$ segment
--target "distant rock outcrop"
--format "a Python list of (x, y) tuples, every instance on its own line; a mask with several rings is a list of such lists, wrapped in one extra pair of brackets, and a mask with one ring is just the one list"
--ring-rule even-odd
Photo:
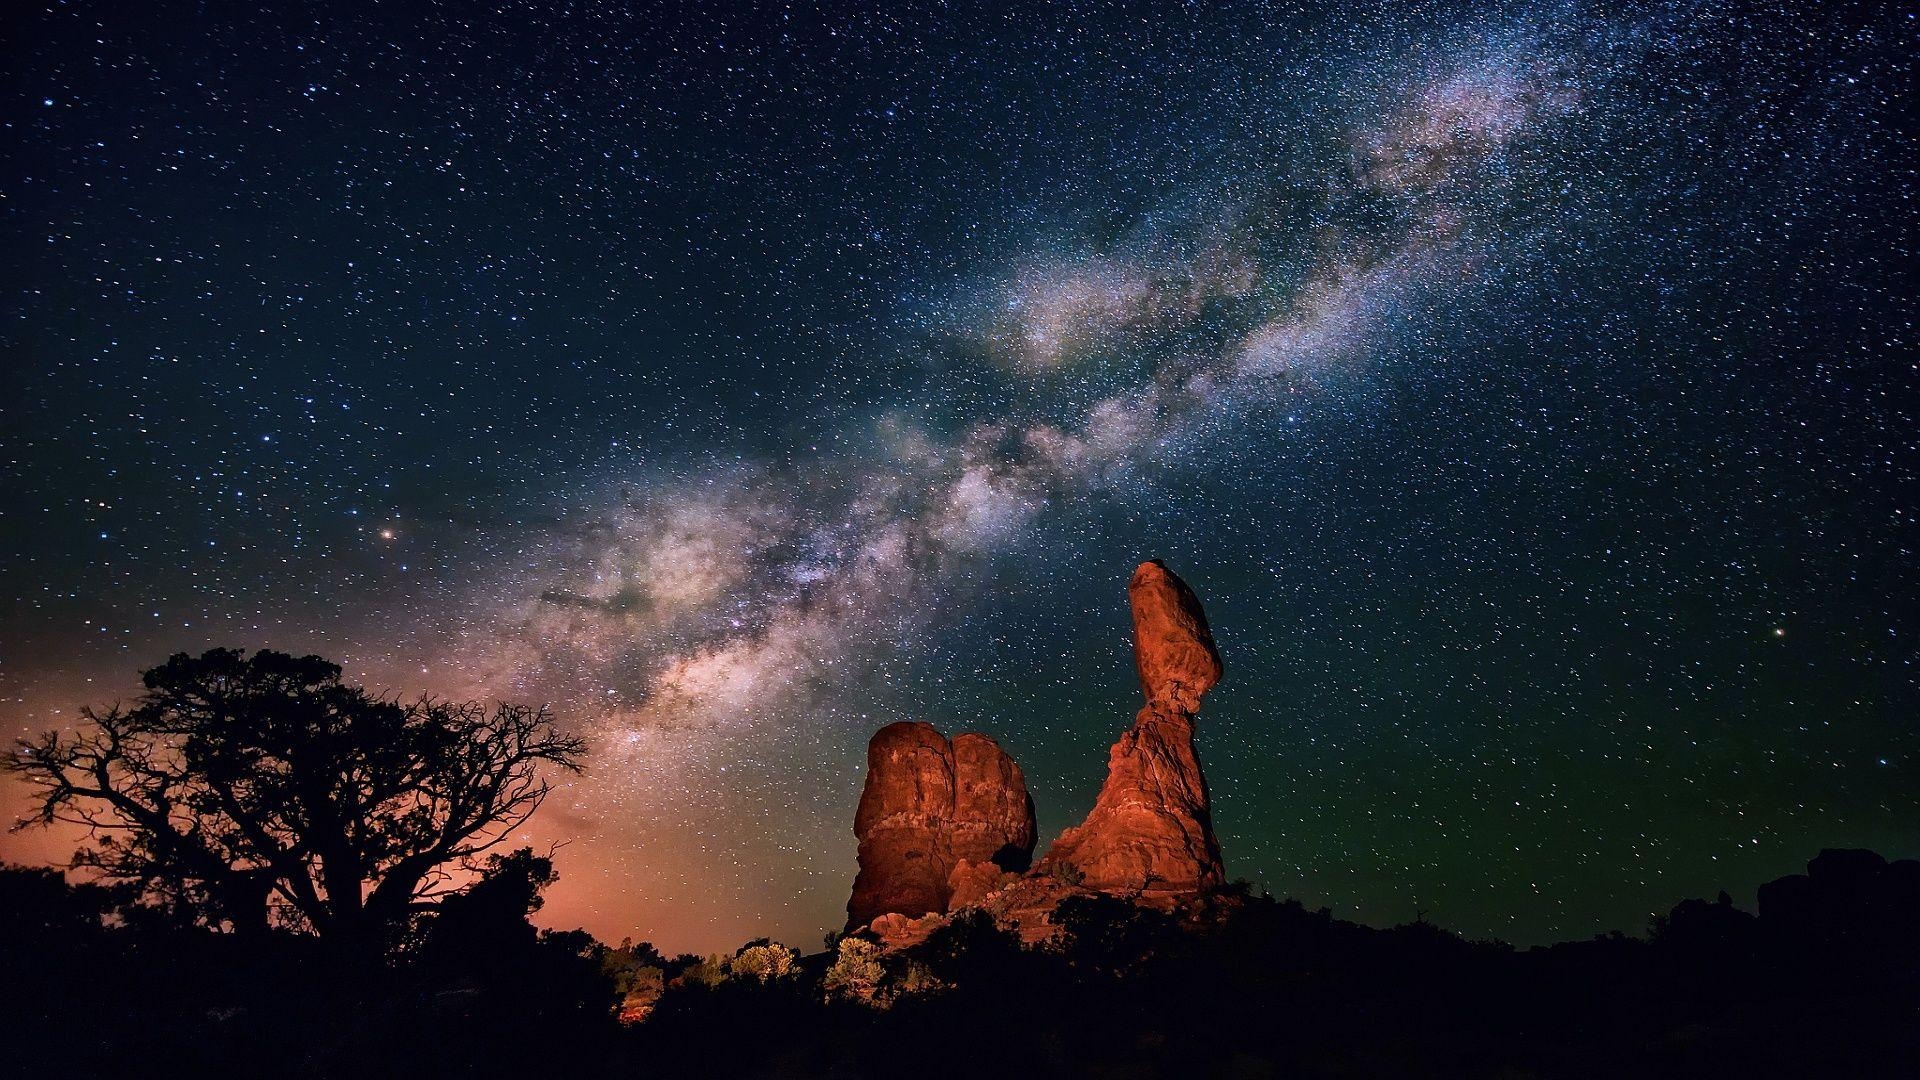
[(1134, 573), (1128, 590), (1133, 612), (1135, 661), (1148, 703), (1109, 753), (1107, 780), (1084, 823), (1065, 831), (1049, 850), (1036, 871), (1100, 892), (1139, 895), (1193, 893), (1225, 884), (1220, 848), (1212, 828), (1206, 783), (1193, 743), (1199, 699), (1219, 681), (1224, 671), (1199, 601), (1185, 583), (1157, 560), (1144, 563)]
[(862, 928), (885, 914), (913, 918), (974, 903), (1029, 867), (1035, 842), (1034, 810), (1019, 766), (990, 737), (969, 732), (949, 740), (928, 723), (899, 722), (880, 729), (869, 742), (867, 779), (854, 821), (860, 867), (848, 906), (848, 929)]

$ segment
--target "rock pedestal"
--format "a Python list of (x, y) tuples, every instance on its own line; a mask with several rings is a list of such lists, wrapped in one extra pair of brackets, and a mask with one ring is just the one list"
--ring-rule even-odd
[(1193, 742), (1199, 699), (1219, 681), (1224, 671), (1199, 601), (1187, 585), (1156, 560), (1139, 566), (1129, 585), (1135, 633), (1135, 659), (1147, 703), (1109, 753), (1107, 778), (1091, 812), (1081, 825), (1066, 830), (1048, 851), (1037, 870), (1096, 891), (1123, 894), (1191, 893), (1225, 884), (1223, 862), (1211, 822), (1207, 788)]

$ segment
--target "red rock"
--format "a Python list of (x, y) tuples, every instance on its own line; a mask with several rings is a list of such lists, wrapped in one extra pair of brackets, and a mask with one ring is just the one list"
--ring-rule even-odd
[(1140, 565), (1129, 584), (1135, 632), (1135, 661), (1147, 703), (1110, 751), (1106, 782), (1085, 822), (1063, 833), (1037, 867), (1025, 874), (1034, 843), (1034, 813), (1019, 767), (989, 738), (967, 733), (948, 741), (926, 723), (898, 723), (882, 729), (870, 741), (868, 779), (856, 818), (860, 870), (849, 905), (849, 929), (867, 928), (889, 949), (919, 943), (962, 907), (980, 908), (1030, 943), (1046, 941), (1059, 931), (1051, 917), (1065, 898), (1099, 892), (1125, 896), (1137, 903), (1196, 920), (1229, 898), (1215, 890), (1226, 881), (1219, 846), (1212, 829), (1206, 783), (1194, 746), (1195, 718), (1201, 698), (1224, 672), (1200, 603), (1190, 588), (1156, 560)]
[(1076, 886), (1117, 894), (1142, 895), (1199, 892), (1226, 882), (1218, 841), (1212, 829), (1206, 783), (1194, 746), (1195, 715), (1202, 695), (1220, 680), (1223, 670), (1200, 604), (1191, 589), (1156, 560), (1140, 565), (1129, 586), (1135, 626), (1135, 659), (1148, 702), (1109, 753), (1107, 780), (1083, 824), (1066, 830), (1048, 851), (1036, 871)]
[(952, 738), (954, 789), (953, 811), (948, 821), (951, 867), (956, 868), (963, 862), (992, 865), (1003, 871), (1018, 873), (1028, 870), (1036, 837), (1034, 806), (1017, 763), (993, 739), (979, 733), (964, 733)]
[(1224, 670), (1198, 598), (1188, 585), (1155, 559), (1139, 565), (1129, 584), (1128, 592), (1133, 614), (1135, 663), (1149, 706), (1165, 705), (1189, 714), (1197, 712), (1201, 696), (1219, 682)]
[(1225, 879), (1218, 842), (1212, 830), (1206, 785), (1193, 745), (1193, 719), (1189, 714), (1147, 707), (1110, 751), (1107, 778), (1092, 810), (1081, 825), (1066, 830), (1050, 848), (1039, 869), (1074, 884), (1108, 893), (1191, 892), (1222, 885)]
[(860, 868), (848, 906), (850, 930), (868, 925), (880, 916), (892, 914), (910, 919), (951, 910), (956, 892), (968, 903), (1029, 866), (1035, 839), (1034, 811), (1019, 766), (990, 737), (969, 733), (949, 741), (929, 724), (902, 721), (880, 729), (869, 742), (867, 779), (855, 820)]
[(904, 949), (923, 943), (938, 929), (950, 921), (946, 914), (930, 913), (913, 918), (897, 913), (888, 913), (876, 917), (865, 929), (887, 950)]
[(994, 917), (997, 924), (1016, 933), (1026, 945), (1044, 944), (1058, 935), (1059, 927), (1051, 920), (1061, 901), (1071, 896), (1092, 894), (1092, 890), (1068, 883), (1050, 874), (1037, 870), (1015, 880), (990, 894), (978, 905)]
[(958, 862), (948, 877), (951, 890), (948, 900), (949, 911), (979, 904), (989, 895), (1017, 879), (1020, 875), (1008, 871), (991, 862), (975, 862), (963, 859)]

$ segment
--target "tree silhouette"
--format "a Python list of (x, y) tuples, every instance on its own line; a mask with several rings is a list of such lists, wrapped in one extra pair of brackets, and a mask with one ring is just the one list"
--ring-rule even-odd
[(143, 673), (145, 691), (132, 709), (82, 710), (85, 721), (70, 735), (50, 732), (21, 744), (6, 766), (37, 790), (37, 811), (14, 828), (65, 822), (84, 826), (93, 842), (73, 859), (106, 881), (127, 883), (198, 922), (247, 935), (278, 925), (302, 929), (350, 951), (383, 947), (415, 911), (461, 888), (455, 869), (499, 843), (534, 812), (550, 789), (542, 765), (578, 771), (584, 744), (555, 730), (544, 709), (429, 699), (403, 705), (342, 682), (340, 666), (318, 657), (218, 649), (193, 657), (182, 653)]

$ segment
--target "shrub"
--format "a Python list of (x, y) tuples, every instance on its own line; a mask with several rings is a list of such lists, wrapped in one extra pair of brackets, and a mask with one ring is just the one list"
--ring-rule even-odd
[(824, 976), (823, 987), (827, 999), (842, 998), (872, 1005), (881, 1004), (879, 998), (886, 973), (880, 961), (881, 949), (876, 943), (857, 937), (843, 937), (837, 943), (836, 958)]
[(795, 971), (797, 955), (794, 950), (778, 943), (768, 943), (748, 946), (735, 955), (729, 966), (730, 975), (737, 978), (753, 978), (764, 984), (789, 977)]

